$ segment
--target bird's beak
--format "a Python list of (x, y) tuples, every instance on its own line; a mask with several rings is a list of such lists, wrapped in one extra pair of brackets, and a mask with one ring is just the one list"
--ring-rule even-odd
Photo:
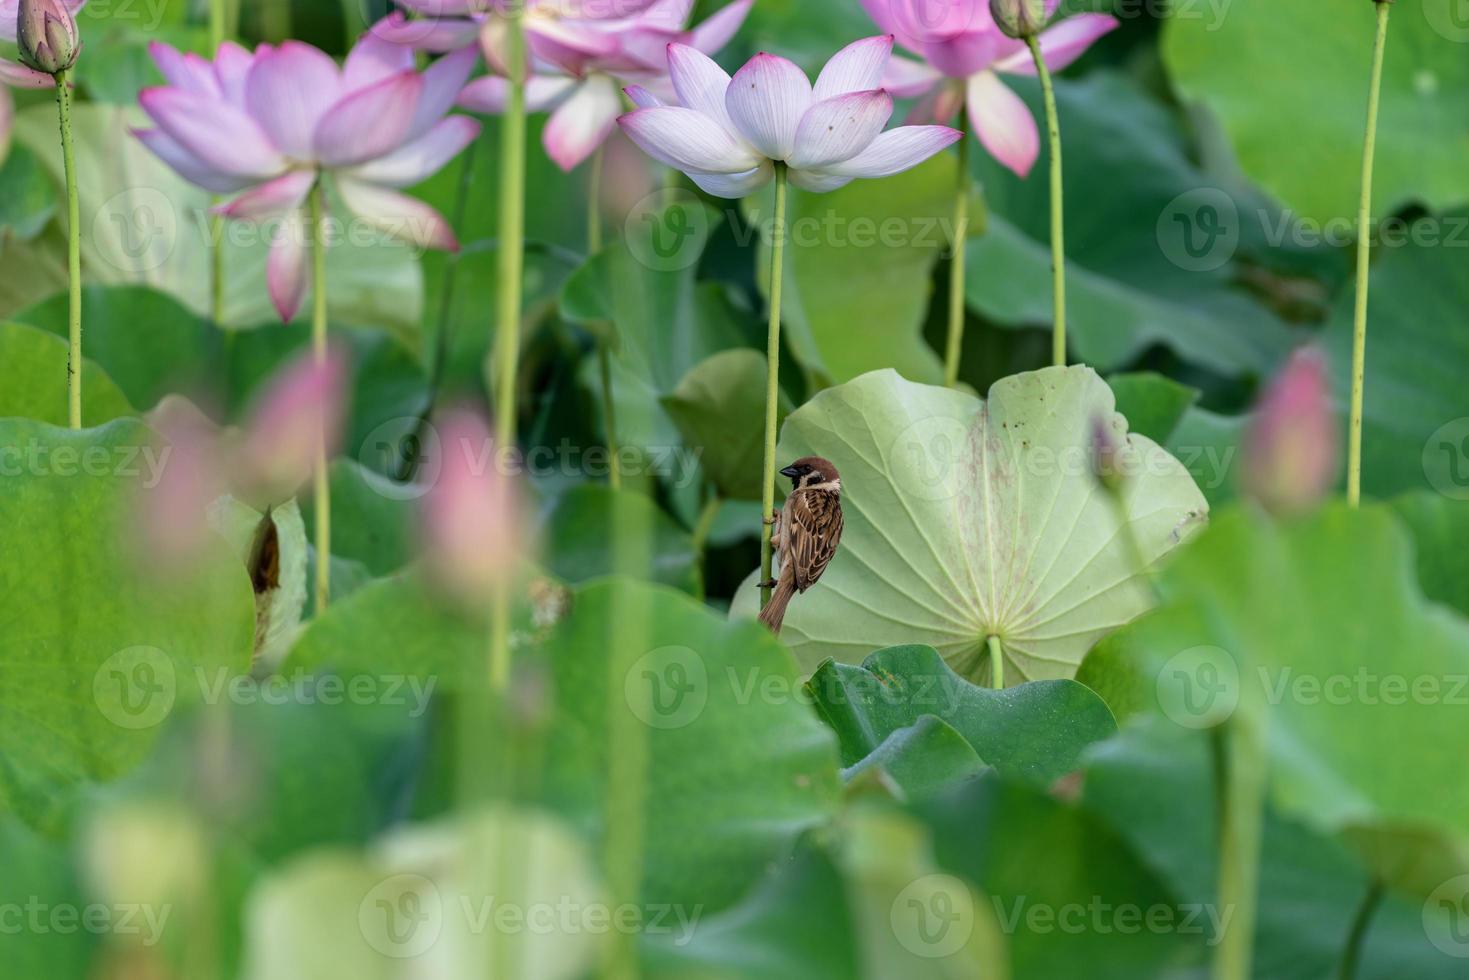
[(789, 466), (779, 471), (781, 475), (794, 479), (799, 475), (799, 472), (795, 466)]

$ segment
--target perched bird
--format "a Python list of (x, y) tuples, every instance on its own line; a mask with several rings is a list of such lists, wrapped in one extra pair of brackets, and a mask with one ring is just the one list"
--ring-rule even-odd
[(763, 583), (774, 590), (769, 601), (758, 618), (775, 633), (779, 633), (789, 603), (797, 592), (803, 593), (820, 578), (837, 551), (843, 528), (843, 517), (840, 502), (841, 486), (839, 474), (834, 465), (824, 458), (812, 456), (799, 459), (779, 472), (792, 480), (793, 490), (787, 497), (772, 533), (774, 550), (780, 559), (779, 579)]

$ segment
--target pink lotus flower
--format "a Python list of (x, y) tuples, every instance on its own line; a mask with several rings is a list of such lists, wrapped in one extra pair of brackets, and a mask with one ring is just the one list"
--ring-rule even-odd
[[(0, 58), (0, 83), (20, 88), (39, 89), (52, 88), (56, 84), (52, 76), (17, 63)], [(18, 34), (21, 0), (0, 0), (0, 42), (13, 43), (18, 42)], [(59, 8), (74, 16), (84, 5), (86, 0), (53, 0)]]
[[(1035, 75), (1034, 61), (1024, 41), (1007, 37), (995, 23), (987, 0), (950, 0), (936, 9), (930, 0), (862, 0), (862, 4), (879, 27), (895, 35), (899, 43), (925, 60), (922, 64), (895, 58), (884, 84), (898, 98), (925, 96), (911, 118), (915, 122), (948, 122), (965, 104), (972, 129), (985, 149), (1006, 167), (1022, 177), (1027, 176), (1039, 153), (1039, 130), (1026, 104), (999, 78), (1000, 74)], [(1038, 40), (1048, 68), (1057, 72), (1079, 58), (1094, 41), (1119, 26), (1117, 19), (1105, 14), (1078, 14), (1039, 33)], [(1061, 0), (1045, 0), (1046, 17), (1053, 15)]]
[(441, 457), (437, 478), (423, 500), (422, 524), (425, 536), (426, 558), (436, 580), (453, 594), (471, 602), (482, 602), (512, 571), (519, 551), (521, 522), (517, 496), (511, 477), (505, 472), (488, 426), (477, 413), (457, 409), (437, 424)]
[[(683, 28), (693, 7), (693, 0), (659, 0), (637, 17), (616, 21), (591, 21), (576, 28), (579, 47), (556, 50), (557, 60), (541, 57), (533, 58), (533, 73), (527, 83), (527, 109), (534, 112), (554, 110), (542, 136), (547, 155), (567, 172), (585, 160), (611, 133), (623, 108), (619, 82), (635, 83), (673, 99), (667, 50), (670, 43), (683, 43), (707, 54), (714, 54), (735, 35), (755, 0), (736, 0), (690, 31)], [(460, 96), (459, 106), (475, 111), (497, 114), (503, 110), (508, 89), (506, 78), (492, 75), (473, 81)]]
[(1296, 352), (1267, 389), (1245, 434), (1242, 457), (1242, 485), (1246, 493), (1260, 502), (1270, 512), (1282, 516), (1307, 512), (1328, 494), (1338, 475), (1340, 433), (1333, 415), (1328, 368), (1324, 357), (1319, 350), (1306, 348)]
[(504, 76), (505, 68), (506, 9), (511, 7), (521, 10), (521, 21), (530, 55), (556, 65), (573, 65), (581, 58), (608, 53), (606, 39), (587, 29), (593, 24), (623, 22), (648, 10), (657, 0), (397, 0), (400, 6), (421, 15), (421, 19), (408, 19), (397, 13), (373, 26), (372, 32), (389, 41), (427, 51), (442, 52), (456, 51), (479, 42), (491, 67)]
[(651, 92), (635, 86), (627, 93), (641, 108), (618, 119), (624, 131), (650, 156), (685, 173), (707, 193), (724, 198), (743, 198), (771, 180), (776, 162), (786, 163), (792, 183), (811, 192), (831, 191), (856, 179), (889, 176), (916, 166), (962, 137), (959, 131), (943, 126), (907, 126), (882, 132), (893, 111), (892, 97), (878, 86), (894, 45), (891, 35), (860, 39), (836, 54), (823, 69), (814, 85), (800, 68), (786, 59), (761, 52), (731, 77), (706, 56), (688, 45), (669, 44), (668, 55), (672, 83), (682, 106), (665, 105)]
[(448, 223), (432, 208), (395, 190), (415, 184), (437, 172), (479, 134), (478, 121), (448, 114), (475, 64), (475, 54), (469, 50), (440, 59), (422, 73), (415, 70), (412, 51), (370, 34), (356, 45), (341, 68), (324, 52), (296, 41), (260, 46), (253, 54), (230, 42), (221, 47), (214, 63), (155, 42), (151, 54), (169, 85), (143, 91), (139, 100), (158, 128), (136, 132), (138, 138), (185, 179), (213, 193), (240, 195), (215, 210), (229, 219), (257, 221), (283, 219), (282, 231), (272, 243), (267, 275), (271, 298), (283, 320), (290, 320), (300, 308), (308, 283), (308, 248), (311, 238), (303, 207), (319, 180), (329, 174), (339, 198), (358, 218), (393, 236), (423, 247), (453, 250), (459, 246)]

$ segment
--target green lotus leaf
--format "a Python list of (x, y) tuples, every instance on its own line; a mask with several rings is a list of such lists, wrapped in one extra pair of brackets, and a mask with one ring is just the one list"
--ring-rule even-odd
[[(1209, 507), (1183, 466), (1145, 436), (1129, 435), (1109, 387), (1087, 366), (1044, 369), (1004, 379), (991, 388), (988, 402), (963, 392), (907, 382), (891, 371), (875, 372), (820, 394), (788, 418), (778, 453), (783, 461), (814, 453), (832, 460), (842, 475), (845, 530), (839, 552), (818, 584), (792, 602), (781, 637), (810, 669), (829, 657), (851, 664), (877, 648), (914, 643), (932, 645), (963, 678), (990, 677), (987, 639), (998, 638), (1009, 680), (1069, 678), (1094, 642), (1148, 610), (1153, 600), (1143, 571), (1203, 527)], [(1124, 477), (1115, 499), (1099, 483), (1094, 473), (1093, 424), (1105, 425), (1120, 448), (1114, 470)], [(755, 605), (754, 583), (748, 581), (733, 605), (733, 615), (750, 615)]]
[(931, 716), (955, 728), (980, 759), (1011, 777), (1029, 779), (1044, 786), (1077, 767), (1085, 748), (1114, 734), (1117, 726), (1104, 702), (1084, 686), (1069, 680), (1044, 681), (1001, 692), (975, 686), (955, 674), (932, 647), (910, 646), (877, 651), (859, 667), (827, 662), (806, 683), (817, 711), (839, 736), (843, 765), (857, 767), (874, 753), (882, 753), (892, 737)]
[[(0, 327), (0, 417), (27, 417), (63, 426), (68, 422), (68, 399), (67, 368), (69, 353), (67, 342), (39, 329), (18, 323), (2, 323)], [(125, 395), (101, 367), (84, 356), (82, 366), (83, 424), (94, 425), (135, 414)]]

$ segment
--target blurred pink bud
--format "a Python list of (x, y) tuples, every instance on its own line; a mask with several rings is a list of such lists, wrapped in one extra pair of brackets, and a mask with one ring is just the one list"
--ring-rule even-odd
[(322, 359), (308, 352), (277, 372), (255, 404), (236, 463), (235, 478), (239, 486), (263, 504), (278, 503), (290, 497), (310, 478), (320, 452), (329, 460), (340, 443), (344, 419), (344, 399), (348, 365), (342, 352), (332, 347)]
[(30, 68), (52, 76), (69, 69), (75, 64), (81, 47), (77, 25), (71, 11), (63, 0), (19, 0), (16, 38), (21, 61)]
[(14, 104), (7, 88), (0, 84), (0, 165), (7, 159), (10, 146), (14, 115)]
[(437, 480), (423, 499), (423, 525), (428, 562), (441, 584), (460, 597), (473, 601), (482, 599), (512, 573), (518, 551), (519, 525), (517, 494), (486, 423), (476, 412), (454, 411), (438, 424), (441, 459)]
[(141, 528), (148, 558), (167, 568), (184, 566), (200, 552), (210, 534), (207, 512), (210, 503), (226, 491), (226, 463), (219, 428), (195, 406), (180, 396), (167, 396), (148, 416), (148, 423), (168, 442), (156, 484), (144, 487), (139, 502)]
[(1270, 512), (1279, 515), (1297, 514), (1311, 509), (1328, 494), (1337, 477), (1340, 439), (1331, 404), (1327, 364), (1321, 352), (1310, 347), (1297, 351), (1267, 389), (1245, 435), (1242, 459), (1242, 486), (1245, 493), (1259, 501)]
[(1124, 438), (1119, 431), (1121, 424), (1120, 416), (1097, 415), (1093, 418), (1091, 435), (1093, 475), (1104, 489), (1116, 495), (1122, 488), (1125, 475), (1125, 464), (1123, 458)]

